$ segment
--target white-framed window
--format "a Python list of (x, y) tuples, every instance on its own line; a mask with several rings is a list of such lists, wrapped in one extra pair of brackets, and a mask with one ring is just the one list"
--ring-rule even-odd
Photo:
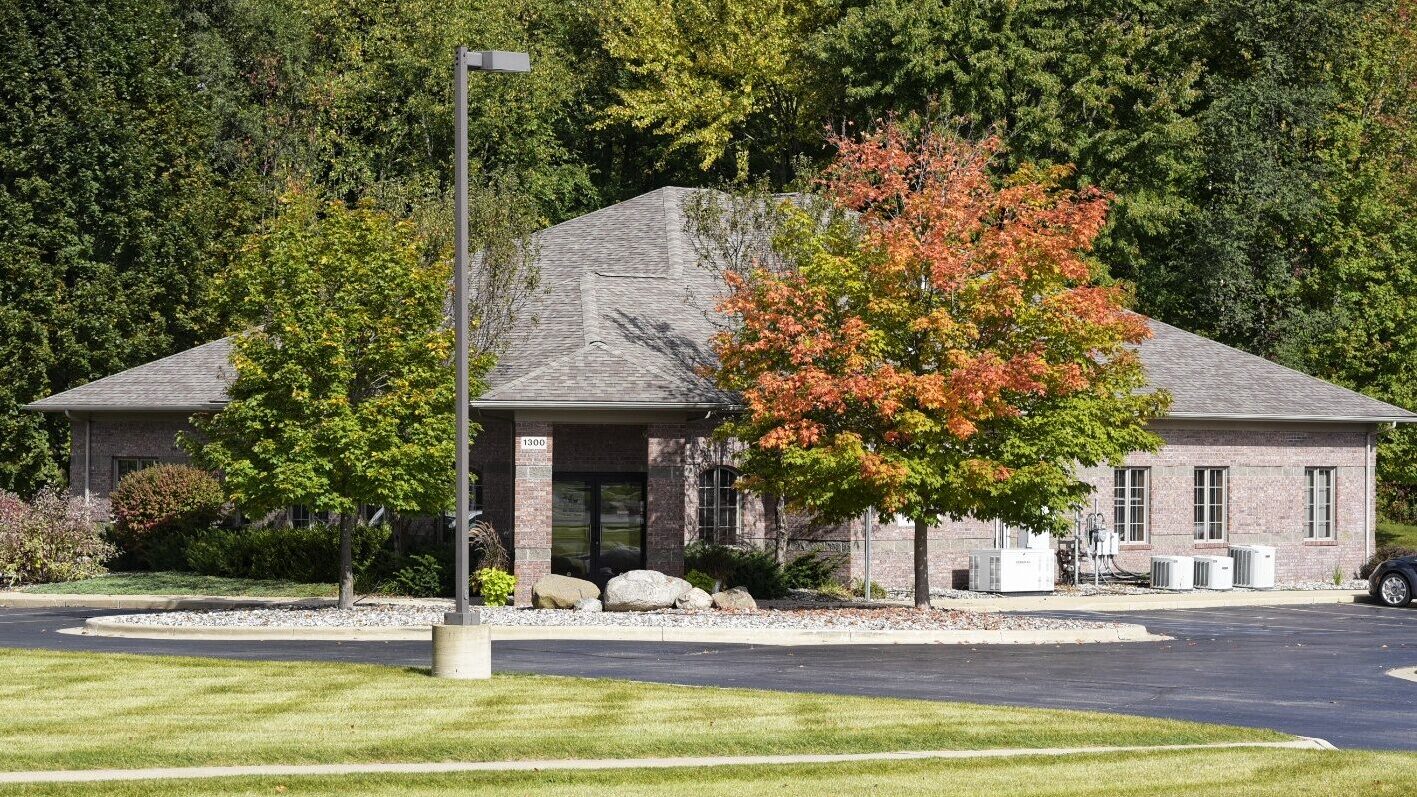
[(128, 474), (160, 464), (160, 459), (153, 457), (139, 457), (122, 456), (114, 458), (114, 482), (115, 486)]
[(1221, 541), (1225, 540), (1228, 492), (1228, 469), (1221, 467), (1201, 467), (1194, 470), (1194, 540), (1199, 541)]
[(317, 511), (306, 505), (295, 505), (290, 508), (290, 523), (293, 528), (304, 528), (316, 523), (329, 523), (331, 514), (327, 511)]
[(1306, 469), (1306, 539), (1324, 540), (1335, 539), (1335, 504), (1336, 470), (1330, 467), (1312, 467)]
[(1149, 535), (1149, 468), (1114, 468), (1114, 528), (1121, 543), (1147, 543)]
[(740, 497), (736, 485), (739, 473), (727, 467), (713, 467), (701, 472), (699, 482), (699, 495), (698, 518), (700, 540), (711, 543), (732, 544), (737, 541), (740, 517)]

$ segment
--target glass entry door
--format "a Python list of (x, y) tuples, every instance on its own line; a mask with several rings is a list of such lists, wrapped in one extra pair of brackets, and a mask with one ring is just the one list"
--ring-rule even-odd
[(556, 473), (553, 477), (552, 572), (592, 581), (602, 586), (613, 576), (644, 567), (646, 526), (645, 475), (639, 474)]

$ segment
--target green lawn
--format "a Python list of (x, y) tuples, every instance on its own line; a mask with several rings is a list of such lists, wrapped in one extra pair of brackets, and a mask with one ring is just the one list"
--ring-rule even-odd
[(334, 584), (306, 583), (281, 580), (263, 580), (228, 578), (181, 572), (116, 572), (85, 580), (26, 586), (23, 591), (52, 594), (173, 595), (230, 596), (247, 597), (332, 597), (338, 592)]
[(1378, 545), (1400, 545), (1410, 548), (1417, 549), (1417, 525), (1405, 524), (1389, 521), (1379, 520), (1376, 529), (1376, 541)]
[(634, 682), (511, 675), (480, 682), (435, 680), (418, 670), (350, 664), (255, 662), (0, 649), (0, 770), (165, 766), (716, 755), (928, 749), (1163, 744), (1286, 738), (1274, 732), (1134, 717), (948, 703), (655, 685)]
[(1066, 797), (1188, 795), (1195, 797), (1310, 797), (1410, 795), (1417, 786), (1417, 756), (1358, 752), (1235, 750), (1066, 757), (948, 761), (852, 763), (848, 764), (500, 774), (380, 775), (333, 777), (238, 778), (215, 780), (54, 785), (0, 788), (0, 795), (71, 797), (186, 797), (193, 794), (226, 797), (284, 794), (288, 797), (335, 797), (342, 794), (375, 797), (466, 797), (525, 795), (540, 797), (611, 795), (618, 797), (702, 797), (719, 794), (740, 797), (818, 797), (844, 795), (930, 795), (940, 797)]

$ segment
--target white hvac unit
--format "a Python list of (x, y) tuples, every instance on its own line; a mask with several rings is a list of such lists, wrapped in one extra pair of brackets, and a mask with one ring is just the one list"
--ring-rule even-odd
[(1233, 560), (1227, 556), (1194, 556), (1193, 584), (1196, 589), (1217, 590), (1231, 590), (1233, 585)]
[(1151, 587), (1159, 589), (1185, 591), (1193, 589), (1194, 564), (1193, 558), (1188, 556), (1152, 556), (1151, 561)]
[(969, 590), (974, 591), (1004, 593), (1037, 592), (1050, 592), (1054, 590), (1055, 576), (1055, 562), (1053, 552), (1047, 549), (1030, 549), (1011, 548), (977, 550), (970, 553), (970, 569)]
[(1271, 546), (1251, 545), (1231, 545), (1229, 551), (1234, 563), (1234, 586), (1256, 589), (1269, 589), (1274, 587), (1276, 569), (1275, 548)]

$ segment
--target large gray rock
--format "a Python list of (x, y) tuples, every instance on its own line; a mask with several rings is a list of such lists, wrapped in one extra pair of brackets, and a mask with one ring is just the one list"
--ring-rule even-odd
[(680, 596), (677, 600), (675, 606), (680, 609), (697, 610), (711, 609), (713, 605), (712, 596), (701, 588), (694, 587)]
[(592, 582), (567, 576), (553, 574), (542, 577), (532, 587), (532, 606), (538, 609), (572, 609), (578, 601), (588, 598), (599, 598), (600, 589)]
[(693, 588), (689, 582), (651, 570), (633, 570), (610, 579), (604, 591), (603, 603), (606, 611), (649, 611), (674, 607), (679, 597)]
[(740, 586), (714, 593), (711, 597), (713, 606), (718, 609), (757, 609), (756, 602), (746, 588)]

